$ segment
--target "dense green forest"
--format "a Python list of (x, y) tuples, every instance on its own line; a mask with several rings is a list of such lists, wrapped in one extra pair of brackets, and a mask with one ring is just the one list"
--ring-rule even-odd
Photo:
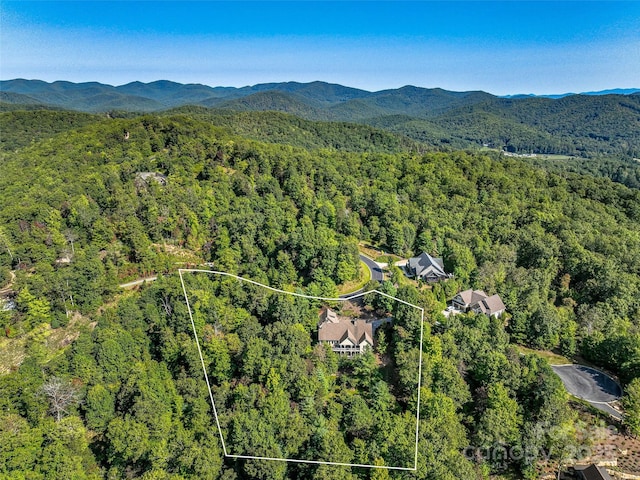
[[(578, 355), (617, 374), (624, 385), (637, 385), (640, 369), (640, 191), (606, 179), (532, 166), (524, 160), (474, 152), (428, 152), (405, 137), (376, 135), (372, 128), (300, 123), (293, 132), (288, 116), (274, 116), (275, 125), (286, 126), (273, 143), (266, 142), (268, 116), (227, 117), (223, 127), (197, 112), (110, 118), (65, 112), (3, 112), (0, 188), (0, 283), (14, 293), (15, 309), (0, 311), (3, 350), (22, 346), (23, 354), (0, 375), (0, 478), (144, 478), (148, 479), (219, 478), (372, 478), (486, 478), (493, 472), (537, 479), (539, 460), (548, 453), (553, 463), (564, 460), (560, 445), (578, 445), (577, 420), (561, 382), (541, 356), (519, 353), (517, 345)], [(395, 270), (380, 289), (426, 309), (417, 472), (408, 472), (224, 458), (177, 270), (182, 265), (203, 264), (290, 291), (333, 298), (339, 285), (359, 276), (358, 243), (364, 240), (403, 257), (423, 251), (442, 257), (455, 278), (422, 290), (402, 281)], [(276, 305), (254, 303), (202, 274), (187, 280), (197, 300), (205, 366), (216, 383), (216, 397), (239, 409), (224, 426), (237, 444), (257, 453), (292, 447), (320, 458), (341, 458), (347, 463), (373, 463), (402, 456), (412, 440), (397, 402), (411, 403), (405, 371), (415, 371), (419, 353), (416, 323), (399, 312), (386, 341), (396, 364), (391, 374), (365, 355), (350, 365), (355, 384), (341, 385), (334, 378), (336, 358), (313, 349), (313, 339), (298, 326), (304, 314), (282, 301)], [(458, 290), (471, 287), (502, 295), (510, 315), (507, 322), (472, 314), (445, 319), (440, 312)], [(465, 455), (467, 446), (496, 447), (523, 449), (527, 454), (501, 461)], [(156, 273), (160, 278), (137, 291), (123, 291), (117, 284)], [(304, 367), (309, 374), (303, 386), (292, 380), (291, 372)], [(310, 413), (302, 419), (295, 416), (292, 404)], [(634, 387), (626, 404), (640, 404)], [(627, 427), (638, 429), (638, 420), (632, 413)], [(60, 331), (59, 349), (50, 340)]]
[[(184, 279), (193, 310), (194, 321), (205, 350), (207, 368), (227, 451), (234, 454), (319, 461), (391, 466), (408, 469), (414, 467), (418, 395), (418, 365), (416, 361), (420, 339), (421, 315), (417, 309), (375, 298), (367, 302), (382, 316), (392, 314), (396, 328), (407, 333), (391, 342), (378, 342), (376, 352), (387, 357), (386, 369), (380, 367), (372, 350), (352, 358), (339, 356), (328, 345), (315, 343), (320, 301), (268, 291), (262, 287), (228, 278), (184, 273)], [(243, 468), (245, 475), (254, 478), (281, 477), (289, 467), (287, 477), (306, 478), (334, 477), (335, 466), (314, 469), (301, 465), (288, 467), (283, 463), (248, 462)], [(359, 306), (347, 303), (331, 306), (347, 315)], [(382, 340), (390, 332), (379, 330), (377, 337)], [(349, 468), (340, 468), (343, 477)]]
[(92, 122), (101, 120), (99, 116), (78, 112), (56, 111), (41, 111), (36, 114), (26, 111), (18, 110), (0, 114), (0, 129), (3, 133), (0, 139), (0, 150), (5, 151), (13, 151), (61, 132), (81, 127)]
[[(479, 150), (506, 151), (519, 154), (549, 155), (554, 158), (529, 158), (531, 162), (556, 171), (568, 171), (606, 177), (634, 188), (640, 188), (639, 95), (572, 95), (561, 98), (498, 98), (483, 92), (450, 92), (440, 89), (425, 89), (410, 87), (373, 93), (323, 82), (266, 84), (238, 89), (179, 84), (165, 81), (144, 84), (140, 82), (114, 87), (93, 82), (85, 84), (13, 80), (2, 82), (0, 96), (0, 112), (15, 112), (15, 116), (3, 115), (0, 119), (3, 123), (20, 124), (25, 129), (22, 136), (9, 135), (1, 139), (3, 148), (11, 149), (46, 135), (49, 120), (42, 118), (42, 126), (20, 110), (73, 108), (80, 111), (103, 112), (92, 118), (96, 121), (102, 115), (121, 118), (136, 117), (135, 111), (153, 110), (163, 115), (183, 114), (226, 127), (235, 134), (270, 143), (283, 143), (306, 148), (325, 148), (365, 152), (432, 151)], [(67, 126), (53, 122), (52, 126), (59, 129), (90, 121), (92, 116), (69, 113)]]
[(267, 112), (257, 111), (238, 112), (189, 106), (168, 110), (161, 115), (185, 114), (226, 128), (237, 135), (265, 142), (290, 145), (310, 149), (331, 149), (351, 152), (392, 153), (410, 151), (421, 153), (436, 150), (432, 145), (413, 140), (404, 135), (391, 133), (385, 130), (364, 125), (344, 122), (326, 122), (306, 120), (287, 113), (271, 111)]

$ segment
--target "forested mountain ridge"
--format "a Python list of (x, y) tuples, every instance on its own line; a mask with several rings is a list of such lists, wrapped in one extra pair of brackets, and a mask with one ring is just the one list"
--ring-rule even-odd
[[(247, 111), (241, 112), (193, 106), (186, 106), (164, 111), (159, 115), (185, 114), (226, 128), (231, 132), (256, 140), (284, 144), (311, 149), (324, 148), (355, 152), (393, 153), (402, 151), (421, 152), (438, 150), (469, 149), (473, 143), (464, 139), (441, 141), (448, 135), (445, 130), (430, 123), (430, 131), (425, 131), (423, 121), (404, 116), (383, 117), (371, 123), (384, 127), (380, 128), (355, 123), (310, 121), (290, 114), (278, 112)], [(87, 123), (104, 119), (105, 115), (70, 112), (53, 115), (49, 113), (37, 113), (38, 105), (30, 105), (31, 114), (12, 109), (0, 114), (0, 128), (3, 132), (0, 142), (0, 149), (11, 150), (54, 133), (70, 129), (80, 121)], [(551, 171), (584, 173), (605, 177), (634, 188), (640, 188), (640, 164), (632, 159), (624, 160), (613, 157), (594, 158), (587, 161), (581, 158), (553, 157), (547, 158), (542, 156), (535, 158), (526, 158), (527, 162), (541, 166)], [(393, 133), (393, 125), (401, 123), (405, 131), (413, 131), (412, 138), (423, 138), (422, 143), (400, 133)], [(110, 112), (110, 116), (133, 117), (134, 113), (122, 112)], [(21, 105), (12, 105), (18, 110)]]
[[(296, 116), (278, 112), (237, 112), (225, 110), (214, 110), (204, 107), (187, 106), (175, 108), (161, 113), (161, 116), (186, 115), (226, 129), (228, 133), (270, 143), (286, 144), (307, 149), (317, 149), (321, 148), (351, 152), (395, 153), (405, 151), (422, 152), (433, 150), (429, 145), (415, 141), (407, 137), (365, 125), (342, 122), (322, 122), (305, 120)], [(108, 117), (104, 115), (67, 111), (52, 112), (38, 109), (32, 111), (12, 111), (0, 112), (0, 130), (4, 133), (0, 138), (0, 150), (11, 151), (64, 131), (71, 130), (90, 123), (103, 121)], [(121, 112), (115, 115), (134, 116), (129, 113)]]
[(558, 98), (526, 97), (500, 98), (484, 92), (452, 92), (436, 88), (430, 89), (408, 86), (397, 89), (372, 92), (322, 82), (300, 83), (294, 82), (263, 84), (243, 88), (217, 87), (161, 81), (146, 84), (138, 82), (116, 87), (97, 83), (46, 82), (17, 79), (0, 82), (0, 90), (9, 102), (31, 104), (35, 101), (64, 108), (93, 112), (102, 112), (111, 110), (156, 111), (189, 104), (243, 111), (253, 110), (286, 112), (311, 120), (359, 122), (386, 129), (438, 147), (446, 146), (479, 148), (484, 145), (520, 153), (549, 153), (585, 157), (608, 155), (629, 158), (640, 158), (640, 97), (636, 95), (569, 95)]
[(28, 104), (39, 104), (38, 100), (23, 94), (17, 93), (12, 92), (0, 91), (0, 99), (3, 103), (14, 104), (19, 104), (23, 105)]
[[(176, 262), (212, 263), (214, 267), (276, 287), (332, 297), (341, 283), (358, 275), (358, 241), (367, 241), (403, 256), (425, 251), (441, 256), (455, 279), (420, 290), (404, 283), (396, 271), (380, 289), (425, 308), (427, 316), (423, 356), (418, 469), (410, 478), (484, 478), (505, 468), (518, 478), (539, 478), (538, 461), (547, 452), (554, 463), (563, 459), (557, 445), (580, 445), (565, 390), (544, 359), (518, 353), (515, 343), (543, 349), (557, 348), (567, 355), (580, 353), (599, 366), (616, 371), (626, 386), (640, 375), (640, 302), (640, 191), (590, 176), (554, 173), (533, 167), (519, 159), (460, 152), (419, 153), (410, 148), (374, 153), (264, 143), (240, 137), (194, 114), (147, 115), (131, 118), (109, 118), (64, 112), (15, 112), (2, 127), (33, 135), (35, 142), (16, 141), (0, 155), (0, 278), (15, 291), (16, 309), (0, 312), (6, 342), (25, 339), (26, 358), (0, 379), (0, 473), (10, 478), (271, 478), (370, 479), (380, 471), (223, 459), (200, 362), (176, 269)], [(269, 418), (292, 420), (279, 430), (238, 414), (236, 424), (224, 425), (239, 445), (295, 449), (319, 457), (366, 463), (395, 452), (379, 439), (396, 438), (400, 447), (414, 441), (394, 418), (384, 391), (371, 389), (361, 396), (339, 388), (342, 410), (328, 394), (339, 387), (331, 378), (331, 356), (312, 360), (306, 385), (290, 384), (291, 352), (271, 346), (255, 349), (278, 332), (304, 348), (295, 313), (284, 305), (268, 305), (267, 313), (282, 320), (275, 328), (256, 313), (261, 309), (230, 290), (214, 297), (210, 283), (195, 278), (190, 286), (203, 319), (205, 365), (219, 383), (221, 400), (239, 385), (224, 384), (231, 374), (243, 374), (246, 388), (227, 400), (247, 402)], [(468, 286), (500, 293), (511, 315), (508, 326), (478, 314), (446, 320), (440, 314), (446, 299)], [(417, 363), (416, 323), (406, 322), (389, 332), (389, 347), (397, 359), (393, 388), (407, 388), (406, 372)], [(91, 321), (63, 351), (49, 355), (46, 338), (28, 333), (69, 328), (67, 311), (78, 312)], [(479, 465), (462, 453), (468, 445), (489, 448), (497, 443), (508, 448), (532, 447), (532, 455), (510, 459), (505, 465), (481, 458)], [(42, 386), (55, 384), (55, 378), (78, 396), (56, 420)], [(318, 414), (311, 425), (294, 423), (287, 407), (307, 392), (308, 406)], [(161, 274), (157, 282), (129, 295), (118, 292), (118, 282), (153, 273)], [(141, 179), (140, 172), (156, 172), (166, 177), (166, 185)], [(299, 123), (300, 130), (322, 132), (337, 125)], [(48, 126), (36, 132), (29, 121), (42, 113)], [(256, 127), (276, 116), (245, 114)], [(376, 367), (363, 362), (361, 371), (383, 375)], [(297, 444), (287, 437), (289, 430), (299, 433)], [(408, 478), (401, 472), (388, 472), (390, 478)], [(233, 365), (252, 365), (239, 373)], [(289, 129), (289, 116), (278, 118)]]
[(229, 87), (211, 87), (199, 84), (182, 84), (164, 80), (147, 83), (135, 82), (119, 86), (114, 86), (93, 82), (77, 83), (62, 81), (49, 83), (37, 80), (16, 79), (0, 81), (0, 91), (8, 93), (22, 94), (46, 103), (53, 103), (65, 108), (93, 111), (103, 111), (108, 108), (101, 104), (91, 105), (91, 98), (98, 94), (128, 97), (139, 101), (132, 103), (129, 110), (153, 110), (152, 103), (146, 106), (140, 102), (156, 102), (164, 108), (193, 104), (214, 105), (215, 103), (268, 91), (274, 91), (293, 94), (320, 105), (330, 105), (344, 101), (369, 96), (371, 92), (323, 82), (300, 83), (296, 82), (274, 83), (261, 84), (239, 88)]
[(0, 112), (0, 130), (2, 134), (0, 138), (0, 151), (12, 151), (43, 139), (51, 137), (58, 133), (80, 127), (90, 123), (100, 121), (101, 117), (86, 113), (67, 111), (19, 111)]
[[(597, 91), (583, 92), (578, 93), (581, 95), (589, 95), (594, 96), (614, 94), (619, 95), (629, 95), (638, 94), (640, 91), (640, 89), (634, 88), (617, 88), (615, 89), (610, 89)], [(535, 97), (544, 98), (562, 98), (564, 97), (579, 94), (574, 92), (567, 92), (569, 93), (557, 94), (547, 94), (543, 95), (527, 94), (504, 95), (502, 98), (531, 98)]]
[[(310, 119), (356, 121), (362, 121), (375, 116), (401, 114), (419, 118), (429, 118), (463, 105), (472, 105), (495, 97), (484, 92), (451, 92), (438, 88), (430, 89), (408, 86), (397, 89), (380, 91), (344, 99), (335, 99), (320, 101), (317, 86), (312, 90), (311, 86), (306, 90), (295, 90), (291, 91), (278, 89), (264, 90), (222, 103), (218, 99), (208, 105), (231, 109), (272, 110), (279, 110), (277, 103), (264, 103), (270, 98), (279, 99), (281, 103), (287, 100), (306, 105), (308, 110), (303, 115)], [(308, 92), (315, 92), (311, 96)]]
[(639, 152), (637, 148), (640, 142), (640, 102), (633, 96), (606, 95), (600, 96), (575, 95), (556, 99), (532, 98), (519, 100), (507, 99), (498, 99), (473, 106), (466, 106), (452, 110), (440, 118), (440, 122), (446, 127), (463, 129), (473, 139), (473, 125), (480, 123), (475, 120), (475, 116), (481, 115), (504, 122), (507, 127), (514, 124), (519, 124), (542, 132), (546, 135), (547, 150), (541, 149), (542, 141), (535, 139), (528, 145), (526, 136), (504, 129), (494, 133), (488, 126), (485, 140), (490, 143), (506, 145), (507, 150), (565, 154), (583, 156), (591, 154), (611, 154), (620, 153), (630, 156), (637, 156)]
[(288, 113), (269, 111), (234, 111), (187, 106), (165, 111), (162, 115), (184, 114), (228, 129), (235, 134), (261, 141), (272, 143), (287, 144), (308, 149), (327, 148), (351, 152), (394, 153), (402, 151), (424, 152), (435, 149), (431, 145), (419, 142), (401, 134), (395, 134), (388, 131), (360, 124), (343, 122), (326, 122), (306, 120)]

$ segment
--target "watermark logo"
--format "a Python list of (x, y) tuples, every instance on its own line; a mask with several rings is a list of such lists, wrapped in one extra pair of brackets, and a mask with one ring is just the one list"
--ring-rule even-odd
[(616, 428), (612, 426), (579, 425), (562, 426), (552, 426), (548, 428), (542, 423), (529, 430), (524, 432), (522, 442), (514, 445), (505, 445), (497, 442), (488, 446), (468, 446), (462, 452), (465, 457), (472, 462), (489, 464), (495, 472), (503, 470), (514, 464), (527, 465), (532, 465), (539, 462), (568, 464), (577, 463), (581, 461), (597, 462), (601, 461), (612, 462), (617, 461), (617, 449), (612, 438), (618, 433)]

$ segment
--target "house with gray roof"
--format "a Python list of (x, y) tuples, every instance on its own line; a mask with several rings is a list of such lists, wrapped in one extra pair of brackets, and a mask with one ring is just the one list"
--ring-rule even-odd
[(350, 356), (358, 355), (365, 352), (366, 348), (373, 348), (374, 343), (373, 338), (373, 327), (372, 323), (359, 319), (354, 319), (338, 316), (336, 312), (327, 307), (323, 307), (320, 312), (318, 326), (318, 342), (330, 344), (333, 351), (341, 355)]
[(598, 466), (594, 464), (588, 465), (576, 465), (572, 468), (578, 479), (587, 480), (612, 480), (612, 478), (604, 467)]
[(408, 274), (416, 279), (420, 279), (429, 282), (436, 282), (447, 279), (452, 277), (452, 275), (445, 272), (442, 258), (437, 258), (433, 257), (424, 251), (421, 255), (409, 259), (406, 266), (406, 270)]
[(480, 313), (498, 318), (505, 312), (506, 308), (500, 296), (496, 294), (491, 296), (487, 295), (484, 291), (468, 289), (457, 294), (453, 299), (451, 303), (454, 308), (463, 312), (472, 311), (476, 313)]

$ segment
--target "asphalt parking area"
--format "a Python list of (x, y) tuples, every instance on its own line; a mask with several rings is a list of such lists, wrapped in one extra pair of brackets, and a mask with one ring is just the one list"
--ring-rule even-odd
[(601, 371), (582, 365), (557, 365), (552, 367), (556, 374), (560, 377), (568, 392), (575, 396), (591, 402), (608, 403), (619, 399), (622, 393), (621, 388), (615, 380)]

